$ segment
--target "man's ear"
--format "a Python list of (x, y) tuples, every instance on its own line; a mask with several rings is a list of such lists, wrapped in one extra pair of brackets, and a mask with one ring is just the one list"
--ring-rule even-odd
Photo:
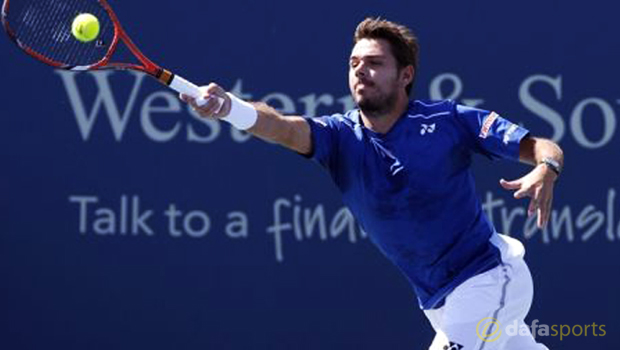
[(400, 77), (403, 83), (403, 86), (406, 86), (413, 82), (413, 80), (415, 75), (415, 71), (412, 65), (405, 66), (407, 67), (402, 68), (400, 73)]

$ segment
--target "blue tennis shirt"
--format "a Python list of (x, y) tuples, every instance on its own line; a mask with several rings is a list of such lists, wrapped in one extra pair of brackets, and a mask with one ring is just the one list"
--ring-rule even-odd
[(497, 266), (501, 260), (498, 249), (488, 241), (495, 230), (486, 217), (476, 193), (471, 167), (473, 153), (479, 153), (494, 159), (519, 160), (519, 142), (530, 132), (492, 112), (460, 105), (453, 101), (415, 101), (410, 102), (407, 110), (386, 134), (380, 134), (364, 127), (357, 109), (346, 113), (307, 119), (311, 128), (313, 148), (310, 156), (327, 169), (343, 196), (343, 200), (373, 242), (406, 276), (414, 288), (421, 308), (431, 309), (443, 306), (444, 299), (455, 287), (469, 278)]

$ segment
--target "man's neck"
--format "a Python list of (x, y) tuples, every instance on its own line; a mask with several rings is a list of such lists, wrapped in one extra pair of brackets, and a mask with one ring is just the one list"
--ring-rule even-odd
[(399, 98), (395, 108), (390, 111), (386, 113), (378, 114), (374, 114), (368, 115), (362, 111), (360, 111), (360, 116), (365, 127), (377, 133), (381, 134), (385, 134), (389, 132), (394, 125), (407, 109), (408, 107), (408, 98), (407, 97), (403, 98)]

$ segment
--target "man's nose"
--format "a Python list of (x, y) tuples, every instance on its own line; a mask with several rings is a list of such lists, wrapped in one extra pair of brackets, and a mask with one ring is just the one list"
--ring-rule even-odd
[(367, 69), (365, 64), (361, 62), (355, 67), (355, 76), (359, 78), (361, 77), (365, 77), (367, 74)]

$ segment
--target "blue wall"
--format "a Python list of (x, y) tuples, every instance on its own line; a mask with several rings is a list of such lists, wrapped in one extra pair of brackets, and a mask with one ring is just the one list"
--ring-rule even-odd
[[(54, 71), (28, 58), (6, 39), (0, 40), (0, 65), (3, 69), (0, 144), (0, 349), (378, 349), (425, 349), (434, 335), (404, 278), (385, 260), (348, 216), (330, 179), (317, 165), (283, 149), (231, 130), (226, 124), (200, 122), (176, 99), (176, 95), (147, 77), (124, 72), (74, 74)], [(321, 0), (310, 2), (239, 2), (153, 2), (145, 15), (142, 2), (111, 2), (129, 34), (149, 57), (199, 84), (215, 81), (245, 97), (265, 101), (288, 113), (315, 115), (342, 111), (349, 103), (346, 73), (353, 29), (366, 15), (380, 15), (414, 28), (420, 39), (423, 52), (414, 94), (421, 98), (451, 98), (497, 112), (562, 145), (566, 154), (566, 169), (556, 187), (553, 218), (546, 231), (539, 231), (522, 215), (527, 202), (515, 200), (498, 186), (499, 178), (513, 179), (528, 171), (528, 166), (477, 159), (476, 171), (480, 195), (497, 228), (523, 240), (536, 285), (534, 304), (528, 320), (550, 325), (605, 325), (606, 336), (539, 337), (552, 349), (614, 349), (620, 340), (618, 246), (620, 239), (620, 151), (619, 22), (620, 7), (612, 2), (469, 1), (412, 3), (404, 1), (340, 3)], [(324, 220), (312, 228), (305, 218), (313, 214)]]

